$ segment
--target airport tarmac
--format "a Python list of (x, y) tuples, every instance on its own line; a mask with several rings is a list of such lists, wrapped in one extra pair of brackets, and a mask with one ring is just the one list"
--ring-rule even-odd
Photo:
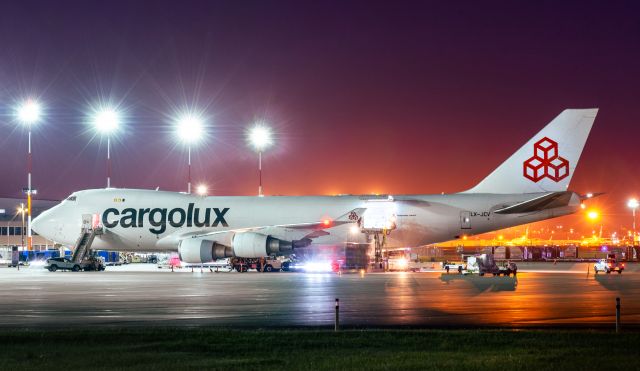
[(108, 267), (106, 272), (49, 272), (40, 267), (0, 269), (0, 327), (56, 327), (98, 325), (111, 326), (198, 326), (263, 327), (334, 326), (334, 298), (340, 298), (340, 322), (345, 327), (512, 327), (516, 328), (545, 327), (612, 327), (615, 319), (615, 297), (622, 298), (622, 326), (640, 326), (640, 272), (605, 275), (586, 274), (586, 270), (552, 268), (519, 273), (517, 279), (511, 277), (463, 276), (436, 272), (422, 273), (378, 273), (337, 275), (333, 273), (215, 273), (185, 270), (173, 273), (148, 264), (139, 264), (126, 267)]

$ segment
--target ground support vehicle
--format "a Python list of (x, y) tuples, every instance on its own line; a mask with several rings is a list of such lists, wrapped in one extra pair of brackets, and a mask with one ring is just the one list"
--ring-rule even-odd
[(160, 269), (167, 269), (182, 268), (182, 263), (178, 257), (176, 256), (170, 256), (172, 257), (168, 257), (165, 259), (159, 259), (157, 263), (157, 267)]
[(237, 271), (238, 272), (247, 272), (253, 262), (254, 259), (232, 258), (231, 261), (232, 269)]
[(235, 258), (231, 259), (231, 264), (234, 270), (241, 272), (245, 272), (250, 269), (254, 269), (259, 272), (277, 272), (285, 269), (286, 265), (281, 261), (275, 258), (271, 257), (267, 257), (263, 258), (250, 259), (246, 258)]
[(517, 275), (517, 267), (516, 263), (512, 262), (507, 262), (504, 266), (500, 268), (500, 269), (504, 271), (504, 273), (508, 276), (512, 274), (515, 276)]
[(262, 258), (229, 258), (229, 264), (231, 265), (232, 269), (238, 272), (245, 272), (250, 269), (254, 269), (259, 272), (272, 272), (287, 271), (289, 268), (289, 262), (282, 261), (274, 257), (266, 257)]
[(86, 259), (81, 262), (75, 262), (68, 258), (62, 257), (57, 258), (53, 258), (47, 259), (44, 268), (49, 270), (50, 272), (54, 272), (58, 270), (70, 270), (76, 272), (83, 270), (86, 271), (103, 271), (105, 268), (104, 264), (100, 258), (96, 257), (90, 257)]
[(486, 274), (491, 274), (495, 276), (503, 275), (508, 276), (512, 274), (517, 274), (517, 267), (514, 263), (510, 262), (505, 266), (499, 267), (496, 263), (492, 254), (480, 254), (476, 255), (470, 256), (467, 259), (467, 264), (466, 273), (478, 273), (478, 275), (483, 276)]
[(601, 259), (597, 261), (594, 265), (594, 270), (597, 275), (600, 272), (604, 272), (608, 274), (612, 272), (617, 271), (620, 275), (624, 269), (624, 263), (618, 261), (615, 254), (609, 254), (606, 259)]
[(263, 272), (278, 272), (283, 270), (283, 262), (275, 258), (267, 257), (268, 258), (259, 259), (256, 263), (256, 270)]
[(464, 263), (458, 263), (444, 262), (443, 264), (443, 268), (446, 272), (447, 274), (451, 271), (457, 272), (458, 274), (462, 274), (465, 269), (466, 271), (466, 264)]
[(99, 257), (93, 257), (93, 256), (86, 259), (82, 262), (84, 272), (85, 271), (104, 271), (105, 269), (105, 265), (103, 260)]

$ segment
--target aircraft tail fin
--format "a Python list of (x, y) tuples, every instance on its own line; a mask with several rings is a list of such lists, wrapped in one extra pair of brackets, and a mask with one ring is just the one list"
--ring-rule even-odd
[(499, 193), (504, 194), (519, 193), (558, 192), (567, 190), (588, 136), (598, 111), (597, 107), (594, 109), (566, 109), (489, 175), (474, 187), (463, 193)]

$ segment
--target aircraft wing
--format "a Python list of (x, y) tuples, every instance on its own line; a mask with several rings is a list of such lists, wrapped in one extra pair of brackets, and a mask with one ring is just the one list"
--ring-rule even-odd
[(359, 223), (366, 208), (356, 208), (344, 214), (337, 218), (311, 222), (279, 225), (259, 226), (219, 231), (204, 230), (186, 232), (179, 230), (163, 239), (178, 241), (190, 238), (200, 238), (217, 242), (221, 244), (229, 246), (233, 235), (237, 233), (250, 232), (254, 232), (272, 236), (276, 238), (285, 238), (295, 240), (311, 239), (330, 234), (327, 230), (345, 224)]

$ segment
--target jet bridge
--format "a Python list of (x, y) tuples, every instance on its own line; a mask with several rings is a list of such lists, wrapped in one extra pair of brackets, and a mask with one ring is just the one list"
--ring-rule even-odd
[(78, 263), (82, 262), (86, 258), (90, 251), (95, 236), (103, 233), (102, 227), (93, 215), (87, 214), (82, 216), (82, 226), (80, 234), (75, 244), (72, 257), (72, 261)]

